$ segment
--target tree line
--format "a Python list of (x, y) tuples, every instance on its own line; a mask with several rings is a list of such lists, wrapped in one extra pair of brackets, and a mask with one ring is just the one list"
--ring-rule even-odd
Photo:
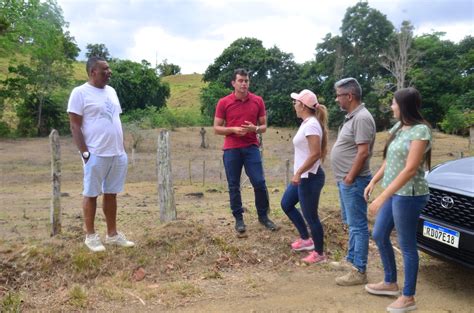
[[(269, 124), (277, 126), (294, 126), (298, 123), (289, 104), (289, 93), (307, 88), (316, 92), (320, 101), (329, 108), (331, 128), (337, 128), (344, 116), (335, 103), (333, 85), (335, 81), (348, 76), (357, 78), (363, 89), (363, 101), (374, 116), (379, 131), (391, 125), (390, 101), (394, 90), (412, 85), (422, 92), (424, 114), (433, 126), (449, 133), (461, 133), (474, 122), (474, 38), (467, 35), (459, 44), (442, 39), (443, 33), (436, 32), (419, 36), (413, 36), (413, 26), (406, 20), (397, 28), (379, 11), (370, 7), (365, 1), (348, 8), (342, 21), (340, 35), (327, 34), (321, 43), (315, 45), (315, 58), (302, 64), (295, 62), (293, 55), (280, 50), (277, 46), (266, 49), (258, 38), (239, 38), (227, 47), (208, 67), (202, 77), (207, 84), (201, 91), (200, 97), (202, 124), (211, 125), (217, 100), (231, 91), (231, 77), (234, 69), (241, 67), (251, 71), (251, 90), (263, 97), (266, 103)], [(0, 0), (0, 60), (9, 63), (0, 72), (0, 136), (45, 136), (54, 127), (62, 133), (68, 133), (67, 101), (71, 89), (83, 82), (73, 79), (73, 65), (80, 51), (64, 20), (61, 9), (54, 0)], [(86, 56), (97, 55), (109, 60), (113, 73), (110, 84), (116, 89), (125, 114), (125, 120), (146, 127), (153, 127), (157, 124), (141, 122), (151, 117), (166, 116), (166, 101), (170, 95), (170, 87), (160, 78), (181, 73), (180, 67), (165, 60), (153, 67), (148, 61), (136, 62), (112, 58), (105, 44), (87, 44)]]
[(260, 40), (253, 38), (241, 38), (235, 41), (206, 69), (203, 79), (210, 84), (201, 92), (201, 112), (210, 121), (213, 117), (216, 103), (219, 98), (231, 91), (232, 70), (241, 67), (251, 70), (251, 90), (263, 97), (266, 102), (269, 124), (280, 126), (292, 126), (297, 123), (290, 105), (289, 93), (307, 88), (317, 93), (318, 99), (329, 108), (330, 127), (338, 128), (344, 116), (335, 101), (334, 83), (344, 77), (355, 77), (363, 88), (363, 101), (374, 116), (378, 130), (386, 129), (391, 126), (391, 112), (389, 108), (393, 93), (402, 87), (415, 86), (423, 95), (423, 114), (433, 126), (449, 133), (461, 133), (474, 123), (474, 38), (468, 35), (458, 44), (442, 39), (443, 33), (437, 32), (417, 36), (413, 36), (413, 27), (409, 21), (404, 21), (398, 29), (379, 11), (370, 7), (367, 2), (360, 2), (348, 8), (342, 21), (340, 35), (327, 34), (321, 43), (315, 45), (315, 59), (298, 65), (292, 55), (282, 51), (276, 46), (266, 49)]

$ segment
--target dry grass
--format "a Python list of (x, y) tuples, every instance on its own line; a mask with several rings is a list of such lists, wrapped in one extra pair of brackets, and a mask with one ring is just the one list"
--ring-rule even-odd
[[(257, 223), (252, 191), (247, 183), (243, 189), (243, 201), (248, 210), (246, 214), (249, 237), (241, 240), (234, 235), (232, 218), (229, 212), (225, 178), (221, 161), (222, 138), (211, 134), (211, 129), (207, 128), (209, 149), (200, 149), (199, 128), (176, 129), (171, 133), (173, 174), (178, 220), (165, 224), (160, 224), (157, 204), (155, 158), (157, 130), (146, 132), (145, 140), (139, 149), (135, 166), (130, 168), (125, 192), (119, 198), (118, 225), (137, 244), (133, 249), (110, 248), (104, 253), (92, 254), (83, 246), (83, 232), (81, 224), (81, 164), (71, 138), (61, 138), (62, 160), (62, 234), (53, 239), (48, 236), (50, 189), (49, 146), (46, 138), (1, 141), (0, 146), (0, 261), (0, 290), (2, 310), (14, 310), (19, 307), (26, 311), (121, 310), (125, 304), (138, 309), (150, 306), (160, 310), (177, 308), (208, 299), (220, 299), (223, 291), (244, 297), (258, 293), (271, 283), (271, 275), (264, 279), (260, 274), (305, 270), (298, 255), (288, 251), (288, 244), (295, 236), (295, 230), (279, 208), (285, 180), (285, 159), (292, 161), (291, 136), (295, 133), (294, 129), (270, 129), (264, 138), (264, 161), (272, 208), (273, 219), (282, 227), (276, 235), (267, 231)], [(325, 166), (327, 178), (320, 205), (320, 216), (324, 221), (327, 251), (331, 258), (337, 260), (344, 254), (346, 239), (340, 220), (337, 192), (327, 159)], [(460, 151), (468, 155), (468, 139), (436, 133), (433, 164), (457, 157)], [(385, 135), (379, 133), (372, 165), (375, 170), (381, 162), (381, 152)], [(103, 215), (98, 213), (96, 227), (102, 236), (106, 230)], [(142, 281), (134, 281), (133, 274), (138, 268), (143, 268), (146, 274)], [(199, 198), (189, 195), (201, 191), (204, 196)], [(202, 175), (204, 161), (206, 166), (204, 184)]]

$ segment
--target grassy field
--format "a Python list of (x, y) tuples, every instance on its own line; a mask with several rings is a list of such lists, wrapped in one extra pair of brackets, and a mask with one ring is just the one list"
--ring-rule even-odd
[[(119, 196), (118, 225), (138, 245), (132, 249), (109, 248), (105, 253), (93, 254), (83, 244), (81, 205), (81, 163), (70, 137), (61, 139), (62, 161), (62, 235), (49, 238), (50, 164), (48, 138), (0, 140), (0, 304), (3, 311), (19, 309), (23, 311), (142, 311), (146, 312), (163, 311), (217, 312), (231, 310), (240, 312), (278, 310), (282, 308), (301, 310), (316, 310), (331, 311), (328, 300), (336, 296), (342, 309), (352, 306), (363, 311), (374, 311), (384, 305), (383, 299), (371, 299), (370, 304), (363, 300), (354, 303), (354, 298), (366, 299), (364, 293), (358, 289), (340, 291), (333, 283), (335, 273), (327, 266), (307, 267), (300, 263), (301, 255), (290, 251), (287, 246), (297, 234), (279, 207), (286, 180), (286, 159), (292, 164), (292, 138), (296, 129), (270, 129), (264, 136), (264, 163), (271, 204), (271, 217), (282, 227), (277, 233), (270, 233), (257, 224), (252, 191), (247, 181), (243, 186), (243, 202), (247, 210), (248, 238), (236, 238), (233, 229), (233, 219), (229, 211), (227, 189), (221, 161), (222, 137), (213, 135), (212, 129), (207, 128), (208, 149), (200, 149), (199, 128), (179, 128), (171, 132), (173, 177), (178, 220), (161, 225), (157, 200), (156, 153), (157, 130), (144, 132), (145, 139), (139, 147), (135, 165), (130, 165), (125, 192)], [(466, 286), (459, 288), (455, 281), (466, 274), (423, 255), (420, 273), (420, 290), (425, 293), (425, 307), (461, 311), (466, 302)], [(320, 204), (320, 214), (325, 228), (326, 250), (331, 260), (338, 260), (344, 255), (346, 236), (340, 218), (337, 190), (327, 161), (324, 167), (327, 177)], [(467, 139), (436, 133), (433, 164), (458, 157), (461, 151), (468, 156)], [(284, 288), (299, 288), (312, 292), (315, 280), (325, 286), (324, 293), (302, 294), (315, 300), (309, 305), (288, 296), (292, 293)], [(369, 277), (379, 279), (381, 270), (376, 248), (371, 244)], [(374, 170), (380, 165), (385, 134), (379, 133), (377, 139), (372, 166)], [(96, 226), (101, 237), (106, 232), (103, 216), (99, 209)], [(231, 308), (236, 299), (248, 299), (242, 310)], [(439, 278), (434, 289), (429, 285), (435, 271)], [(444, 279), (437, 272), (447, 273), (451, 278)]]
[[(333, 282), (335, 274), (328, 266), (308, 267), (300, 263), (301, 254), (290, 252), (288, 245), (296, 237), (296, 232), (279, 206), (287, 177), (287, 163), (292, 168), (292, 139), (297, 129), (271, 127), (264, 136), (264, 164), (271, 205), (271, 216), (281, 228), (277, 233), (270, 233), (258, 225), (253, 200), (253, 192), (244, 174), (242, 191), (246, 222), (248, 226), (248, 238), (236, 238), (233, 229), (233, 219), (229, 211), (227, 190), (221, 150), (223, 138), (213, 134), (212, 128), (206, 128), (207, 149), (200, 148), (200, 127), (175, 128), (171, 133), (171, 151), (174, 189), (178, 220), (164, 224), (160, 223), (157, 195), (156, 157), (158, 129), (142, 131), (143, 140), (138, 147), (134, 164), (130, 163), (125, 192), (119, 195), (118, 225), (138, 245), (132, 249), (107, 249), (106, 253), (92, 254), (83, 245), (81, 202), (82, 164), (70, 137), (61, 137), (62, 169), (62, 234), (53, 238), (49, 237), (49, 213), (51, 188), (49, 144), (47, 138), (0, 140), (0, 311), (49, 312), (71, 311), (148, 312), (165, 311), (206, 312), (239, 312), (298, 311), (345, 312), (349, 308), (354, 312), (378, 311), (386, 305), (384, 298), (368, 298), (360, 289), (338, 289)], [(461, 312), (473, 303), (469, 290), (474, 289), (474, 282), (460, 283), (466, 273), (422, 254), (420, 277), (421, 304), (429, 311), (443, 310)], [(319, 211), (325, 230), (326, 251), (331, 260), (339, 260), (344, 254), (347, 236), (341, 223), (337, 189), (327, 160), (323, 167), (327, 176)], [(170, 76), (162, 79), (170, 84), (171, 95), (167, 106), (176, 113), (199, 115), (199, 91), (205, 84), (199, 74)], [(435, 132), (433, 165), (471, 153), (468, 149), (468, 139)], [(373, 280), (382, 277), (376, 248), (371, 243), (369, 277)], [(374, 171), (380, 166), (385, 134), (379, 132), (371, 165)], [(87, 80), (83, 62), (74, 63), (74, 79)], [(105, 224), (102, 213), (98, 210), (96, 224), (99, 235), (104, 236)], [(131, 146), (131, 135), (126, 133), (127, 151)], [(331, 135), (330, 144), (334, 142), (335, 134)]]

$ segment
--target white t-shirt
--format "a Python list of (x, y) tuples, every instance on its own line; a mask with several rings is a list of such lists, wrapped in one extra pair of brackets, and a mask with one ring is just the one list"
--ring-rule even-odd
[(123, 135), (122, 127), (120, 119), (121, 107), (115, 90), (111, 86), (106, 86), (103, 89), (97, 88), (86, 82), (86, 83), (73, 89), (70, 96), (68, 104), (67, 112), (75, 113), (82, 116), (82, 125), (81, 129), (84, 137), (85, 143), (90, 153), (102, 157), (116, 156), (124, 154)]
[[(302, 122), (296, 134), (293, 139), (294, 151), (294, 174), (296, 174), (297, 170), (301, 167), (308, 157), (310, 152), (308, 141), (306, 137), (311, 135), (315, 135), (321, 137), (320, 144), (322, 140), (322, 128), (319, 122), (315, 117), (311, 116)], [(312, 167), (301, 175), (301, 178), (307, 178), (309, 172), (316, 174), (320, 164), (319, 158)]]

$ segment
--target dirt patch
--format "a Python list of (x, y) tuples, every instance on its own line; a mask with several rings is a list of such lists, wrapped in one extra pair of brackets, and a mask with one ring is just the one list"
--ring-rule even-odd
[[(278, 206), (283, 192), (287, 159), (292, 162), (291, 136), (296, 132), (291, 129), (272, 129), (265, 136), (264, 160), (272, 207), (272, 217), (282, 228), (277, 232), (269, 232), (258, 224), (254, 207), (252, 190), (245, 184), (243, 190), (243, 201), (248, 210), (245, 215), (249, 236), (243, 239), (235, 237), (223, 172), (220, 149), (222, 138), (209, 134), (209, 149), (200, 149), (199, 128), (177, 130), (171, 134), (174, 181), (178, 220), (165, 224), (159, 224), (155, 165), (156, 131), (149, 132), (137, 155), (136, 165), (130, 168), (125, 192), (119, 196), (118, 226), (138, 245), (132, 249), (111, 248), (100, 254), (91, 254), (83, 244), (81, 206), (81, 162), (70, 138), (62, 138), (62, 235), (49, 238), (50, 172), (48, 139), (10, 140), (0, 142), (0, 290), (2, 310), (19, 308), (23, 311), (75, 311), (86, 310), (128, 312), (133, 311), (154, 312), (158, 311), (209, 312), (285, 312), (289, 311), (342, 312), (381, 312), (392, 299), (368, 296), (361, 287), (340, 288), (335, 285), (334, 278), (339, 274), (326, 266), (304, 266), (300, 261), (302, 255), (290, 251), (289, 244), (297, 234)], [(469, 312), (473, 306), (474, 283), (471, 272), (422, 254), (417, 302), (422, 312)], [(331, 260), (339, 260), (344, 254), (347, 237), (340, 220), (337, 192), (327, 161), (325, 167), (328, 178), (321, 198), (320, 213), (325, 228), (326, 248)], [(467, 156), (467, 139), (436, 133), (433, 164), (456, 157), (461, 150)], [(382, 278), (382, 270), (376, 248), (372, 243), (370, 249), (369, 279), (376, 282)], [(374, 170), (380, 163), (383, 135), (379, 135), (373, 165)], [(98, 232), (103, 235), (106, 229), (100, 209), (96, 220)], [(141, 276), (136, 278), (138, 268)]]

